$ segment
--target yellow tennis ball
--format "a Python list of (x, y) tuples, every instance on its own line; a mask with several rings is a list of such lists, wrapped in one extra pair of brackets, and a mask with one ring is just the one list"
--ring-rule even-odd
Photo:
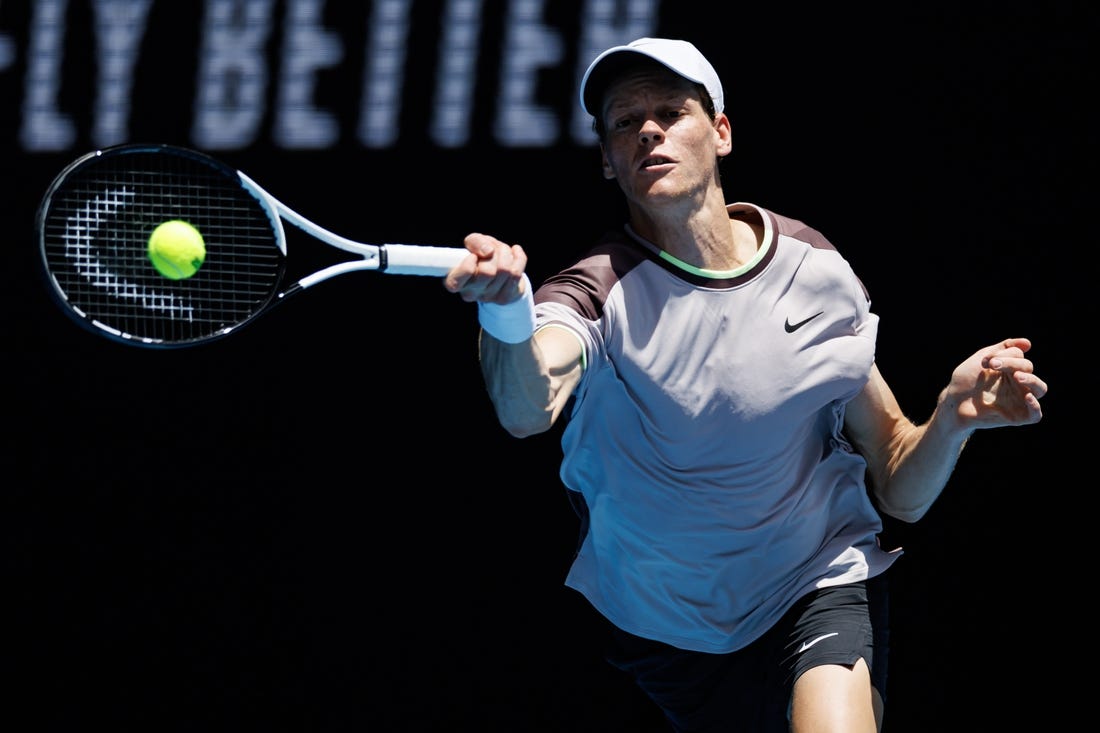
[(206, 249), (204, 240), (200, 232), (188, 222), (181, 220), (169, 220), (158, 225), (149, 237), (147, 250), (149, 259), (158, 272), (165, 277), (174, 280), (186, 279), (194, 275), (205, 261)]

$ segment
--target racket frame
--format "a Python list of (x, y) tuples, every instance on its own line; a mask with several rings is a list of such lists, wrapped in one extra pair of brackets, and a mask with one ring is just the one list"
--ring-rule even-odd
[[(470, 253), (463, 248), (392, 243), (372, 244), (352, 240), (323, 227), (286, 205), (248, 175), (200, 151), (174, 145), (129, 143), (88, 152), (69, 163), (50, 184), (40, 203), (36, 220), (42, 267), (54, 300), (76, 321), (93, 332), (123, 343), (149, 348), (176, 348), (196, 345), (224, 338), (295, 294), (334, 277), (356, 271), (374, 271), (389, 274), (443, 277)], [(280, 255), (277, 274), (273, 274), (268, 297), (256, 299), (256, 304), (247, 314), (208, 332), (183, 338), (142, 335), (106, 322), (102, 315), (97, 317), (73, 301), (72, 296), (53, 271), (49, 249), (58, 247), (58, 243), (48, 243), (48, 226), (59, 227), (52, 209), (54, 200), (70, 179), (94, 168), (101, 160), (114, 159), (126, 154), (171, 155), (210, 167), (213, 180), (219, 175), (232, 180), (259, 206), (271, 228), (272, 243)], [(358, 257), (319, 269), (287, 285), (285, 263), (289, 255), (285, 222), (318, 241)], [(93, 269), (103, 269), (112, 278), (109, 268), (100, 266), (95, 251), (95, 231), (85, 236), (80, 245), (89, 251)], [(111, 297), (116, 298), (131, 285), (122, 277), (116, 277), (123, 284), (115, 286)], [(131, 303), (142, 299), (131, 296), (118, 307), (120, 311), (137, 310)], [(159, 283), (163, 288), (194, 287), (194, 282), (165, 283)], [(148, 314), (136, 313), (131, 320), (139, 322), (154, 318)], [(138, 172), (153, 177), (159, 170), (151, 166)], [(80, 203), (79, 198), (75, 204), (67, 200), (64, 204), (74, 209)], [(130, 183), (140, 193), (139, 182)], [(72, 217), (66, 223), (66, 239)]]

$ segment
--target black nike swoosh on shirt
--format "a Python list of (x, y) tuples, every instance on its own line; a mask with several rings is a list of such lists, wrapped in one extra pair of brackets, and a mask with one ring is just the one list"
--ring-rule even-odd
[(802, 326), (818, 317), (824, 313), (824, 310), (814, 315), (794, 324), (790, 323), (789, 316), (785, 321), (784, 328), (787, 333), (791, 333), (802, 327)]

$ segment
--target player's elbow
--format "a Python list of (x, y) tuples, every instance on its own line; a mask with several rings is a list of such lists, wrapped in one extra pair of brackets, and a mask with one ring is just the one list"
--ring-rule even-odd
[(905, 481), (889, 480), (883, 477), (872, 483), (874, 502), (880, 513), (908, 524), (913, 524), (919, 521), (926, 515), (940, 493), (939, 488), (933, 491), (928, 483), (922, 482), (916, 485)]
[(518, 438), (525, 438), (545, 432), (552, 426), (552, 420), (544, 416), (510, 416), (497, 413), (501, 425), (511, 436)]
[(878, 503), (878, 509), (882, 513), (907, 524), (914, 524), (921, 520), (926, 514), (929, 508), (929, 505), (911, 506), (892, 505), (884, 502), (880, 499)]
[[(512, 437), (523, 438), (545, 432), (551, 428), (556, 418), (558, 411), (555, 401), (547, 395), (544, 386), (540, 389), (531, 384), (514, 383), (509, 383), (510, 389), (504, 390), (490, 391), (495, 412), (499, 423)], [(528, 388), (517, 388), (524, 385)]]

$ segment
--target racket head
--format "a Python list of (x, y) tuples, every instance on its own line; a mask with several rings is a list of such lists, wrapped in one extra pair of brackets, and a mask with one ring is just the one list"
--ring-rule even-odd
[[(286, 271), (286, 244), (282, 222), (267, 196), (244, 183), (238, 171), (200, 152), (166, 144), (126, 144), (90, 152), (69, 164), (53, 181), (41, 200), (36, 218), (41, 262), (52, 297), (75, 322), (95, 333), (121, 343), (148, 348), (185, 347), (220, 339), (258, 316), (277, 301), (279, 288)], [(196, 274), (187, 279), (171, 280), (160, 274), (147, 257), (148, 238), (159, 224), (176, 218), (191, 222), (203, 236), (207, 256)]]

